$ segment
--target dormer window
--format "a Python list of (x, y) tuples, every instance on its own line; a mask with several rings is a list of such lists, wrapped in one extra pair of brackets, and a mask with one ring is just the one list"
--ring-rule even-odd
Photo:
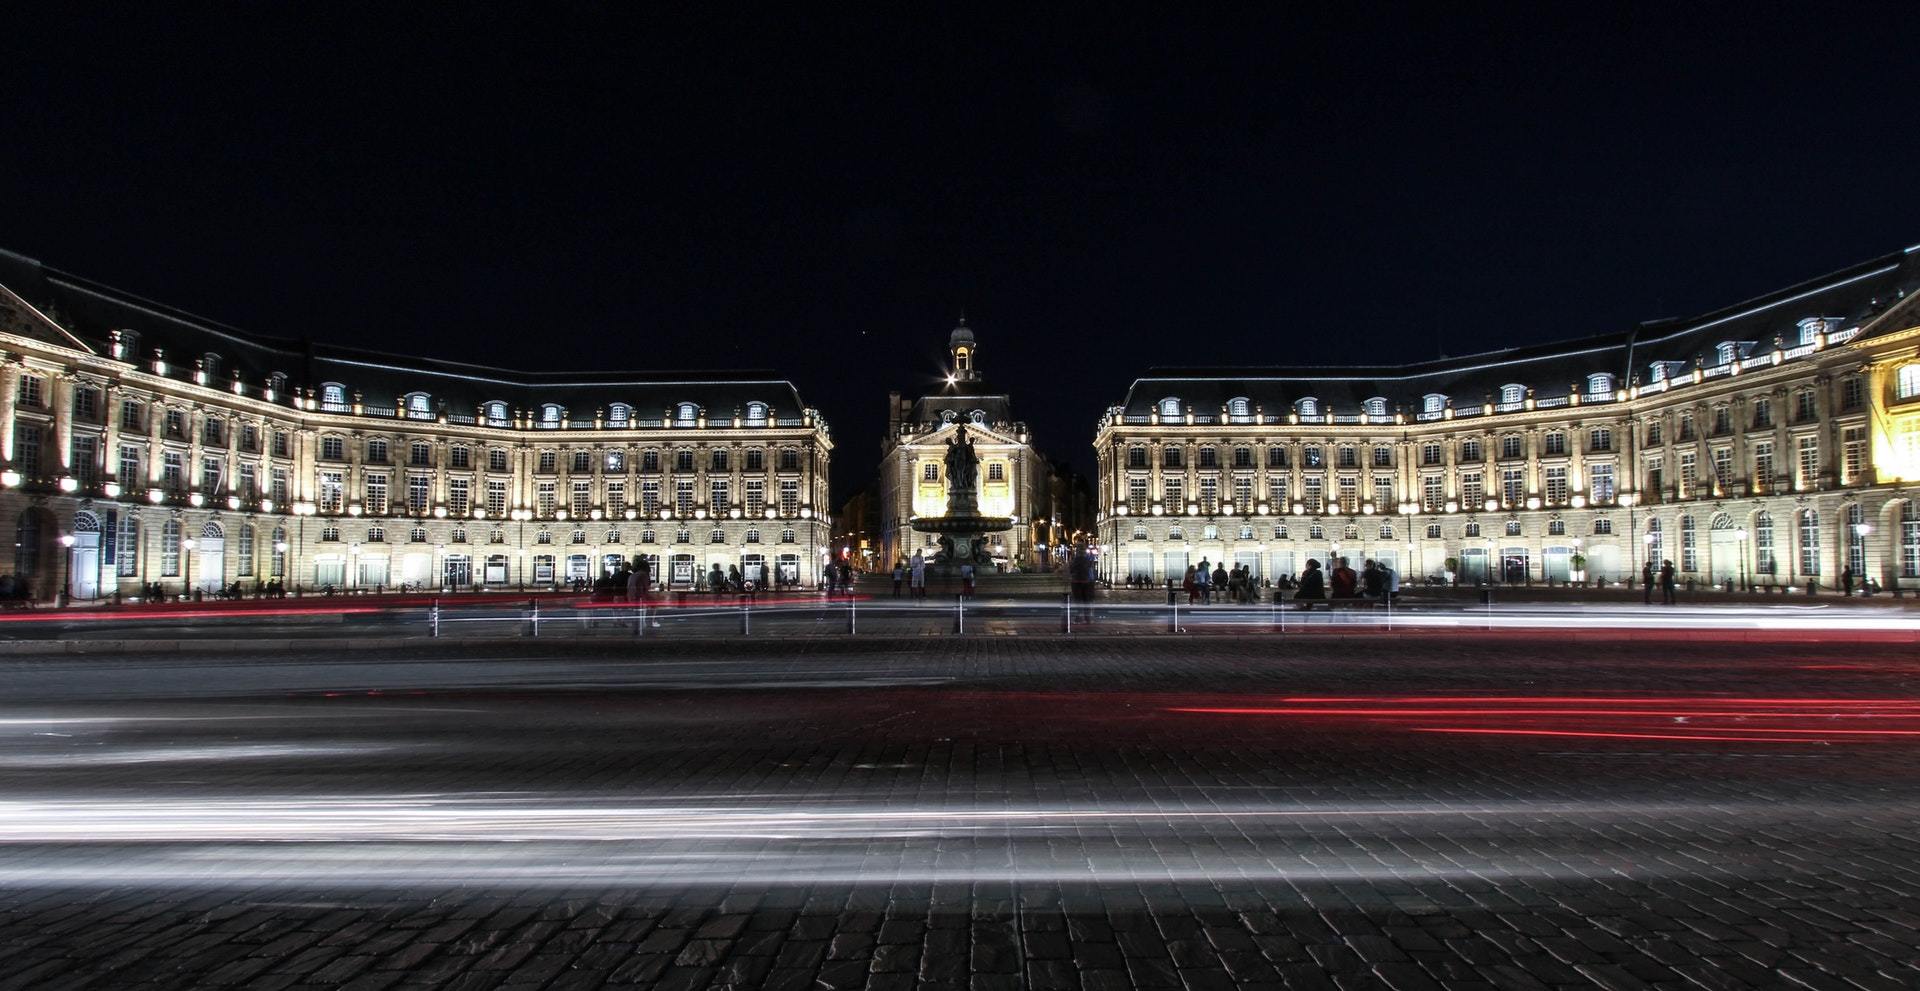
[(1250, 419), (1252, 412), (1250, 400), (1246, 397), (1236, 397), (1229, 400), (1227, 406), (1227, 412), (1233, 422), (1246, 422)]
[(746, 405), (745, 417), (747, 426), (765, 426), (768, 418), (768, 407), (766, 403), (755, 401)]
[(321, 403), (323, 411), (336, 412), (342, 412), (347, 410), (346, 391), (344, 385), (337, 383), (323, 383), (321, 390)]
[(1437, 414), (1444, 411), (1446, 403), (1446, 395), (1434, 393), (1425, 395), (1423, 399), (1423, 412), (1429, 414)]
[(1738, 347), (1736, 343), (1729, 341), (1719, 343), (1715, 348), (1715, 365), (1726, 365), (1731, 364), (1736, 360)]
[(540, 423), (543, 428), (550, 429), (556, 429), (563, 425), (565, 417), (565, 410), (557, 404), (547, 403), (541, 407)]
[(679, 427), (696, 427), (698, 415), (698, 406), (690, 402), (681, 402), (675, 407), (674, 426)]
[(1829, 330), (1835, 322), (1822, 317), (1813, 317), (1798, 321), (1796, 344), (1802, 346), (1816, 343), (1818, 335)]
[(1158, 404), (1159, 415), (1164, 419), (1178, 419), (1181, 415), (1181, 401), (1175, 397), (1168, 397), (1161, 400)]
[(504, 427), (508, 425), (508, 405), (502, 401), (490, 401), (484, 405), (484, 416), (487, 426)]
[(1375, 397), (1366, 400), (1363, 404), (1363, 410), (1369, 417), (1384, 417), (1388, 415), (1387, 399), (1381, 397)]
[(406, 395), (403, 400), (406, 418), (420, 420), (428, 420), (433, 418), (433, 412), (431, 406), (431, 397), (423, 392), (415, 392)]
[(1321, 415), (1319, 403), (1316, 398), (1308, 397), (1297, 400), (1296, 411), (1300, 417), (1316, 417)]
[(612, 403), (608, 409), (608, 424), (615, 427), (626, 427), (632, 419), (632, 407), (624, 403)]
[(1508, 384), (1502, 386), (1499, 391), (1500, 403), (1504, 405), (1520, 404), (1524, 399), (1526, 388), (1520, 384)]
[(984, 410), (976, 409), (970, 412), (969, 417), (970, 422), (977, 426), (983, 426), (987, 423), (986, 414)]
[(1587, 383), (1587, 393), (1591, 396), (1604, 396), (1610, 394), (1614, 391), (1613, 376), (1607, 373), (1596, 373), (1588, 376)]
[(123, 360), (130, 360), (137, 352), (139, 336), (138, 332), (130, 329), (120, 329), (112, 332), (111, 357)]
[(943, 425), (949, 425), (958, 421), (958, 412), (950, 410), (942, 410), (940, 414), (940, 420)]

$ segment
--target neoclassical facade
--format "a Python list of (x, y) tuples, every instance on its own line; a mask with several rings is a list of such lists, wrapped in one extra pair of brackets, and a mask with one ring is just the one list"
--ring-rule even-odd
[(977, 340), (964, 320), (949, 334), (949, 368), (940, 390), (911, 400), (890, 393), (888, 433), (882, 444), (879, 484), (880, 517), (875, 566), (883, 570), (919, 551), (929, 557), (938, 551), (936, 536), (912, 530), (912, 522), (916, 517), (945, 515), (947, 503), (946, 446), (963, 424), (979, 458), (977, 489), (980, 514), (1013, 519), (1012, 529), (988, 537), (989, 553), (997, 565), (1027, 569), (1047, 566), (1036, 545), (1048, 532), (1046, 523), (1036, 523), (1035, 509), (1044, 506), (1049, 466), (1034, 448), (1027, 425), (1014, 419), (1009, 395), (992, 391), (981, 375)]
[(687, 376), (529, 373), (254, 336), (0, 251), (0, 516), (16, 528), (11, 574), (37, 598), (136, 596), (152, 584), (168, 593), (279, 581), (289, 589), (520, 589), (590, 580), (638, 556), (650, 559), (658, 580), (691, 587), (714, 565), (812, 585), (827, 554), (830, 439), (827, 425), (787, 381), (759, 374)]
[(1157, 370), (1133, 382), (1124, 402), (1107, 410), (1097, 431), (1102, 568), (1109, 579), (1164, 581), (1203, 559), (1245, 564), (1264, 577), (1298, 573), (1309, 558), (1382, 559), (1411, 581), (1450, 573), (1467, 581), (1532, 582), (1637, 578), (1643, 562), (1673, 561), (1683, 581), (1834, 588), (1845, 571), (1888, 587), (1920, 587), (1920, 247), (1701, 316), (1555, 344), (1398, 366)]

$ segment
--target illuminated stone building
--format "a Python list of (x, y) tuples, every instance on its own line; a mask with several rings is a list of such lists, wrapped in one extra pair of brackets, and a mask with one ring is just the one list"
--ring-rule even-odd
[(1203, 559), (1247, 564), (1264, 577), (1299, 573), (1308, 558), (1384, 559), (1409, 582), (1450, 573), (1473, 582), (1622, 581), (1648, 561), (1673, 560), (1683, 581), (1835, 588), (1843, 569), (1891, 588), (1920, 586), (1920, 247), (1700, 316), (1560, 343), (1403, 365), (1155, 370), (1134, 382), (1122, 403), (1107, 410), (1097, 434), (1102, 567), (1109, 578), (1164, 581)]
[(1035, 550), (1034, 508), (1046, 505), (1043, 495), (1049, 466), (1033, 447), (1027, 425), (1014, 419), (1009, 395), (992, 391), (981, 375), (975, 333), (962, 321), (949, 335), (950, 366), (943, 386), (937, 392), (909, 400), (893, 392), (889, 398), (889, 419), (880, 468), (880, 519), (875, 562), (884, 570), (918, 550), (930, 557), (938, 551), (935, 535), (915, 532), (910, 524), (915, 517), (945, 515), (947, 498), (944, 458), (947, 444), (963, 423), (978, 455), (978, 504), (982, 516), (1013, 518), (1012, 529), (988, 537), (989, 552), (997, 564), (1028, 569), (1044, 566), (1044, 557)]
[(814, 584), (827, 544), (828, 427), (788, 382), (760, 374), (552, 374), (389, 355), (251, 335), (0, 251), (0, 515), (17, 536), (10, 572), (39, 599), (65, 585), (76, 598), (139, 594), (149, 583), (169, 592), (281, 580), (289, 589), (522, 588), (590, 580), (636, 555), (653, 559), (656, 577), (685, 587), (713, 565), (775, 568), (785, 580)]

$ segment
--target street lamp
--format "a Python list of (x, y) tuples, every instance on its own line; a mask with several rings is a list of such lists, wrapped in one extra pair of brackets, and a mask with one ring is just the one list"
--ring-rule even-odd
[(71, 550), (76, 542), (76, 537), (72, 534), (63, 534), (58, 538), (58, 542), (66, 552), (63, 556), (65, 560), (63, 571), (63, 580), (58, 604), (63, 607), (71, 602), (71, 577), (72, 559)]
[(191, 537), (186, 537), (181, 542), (182, 554), (183, 598), (191, 592), (191, 575), (192, 553), (197, 541)]
[(1748, 537), (1748, 532), (1744, 527), (1735, 531), (1738, 547), (1740, 570), (1740, 583), (1739, 588), (1744, 591), (1749, 589), (1747, 574), (1747, 557), (1746, 544)]

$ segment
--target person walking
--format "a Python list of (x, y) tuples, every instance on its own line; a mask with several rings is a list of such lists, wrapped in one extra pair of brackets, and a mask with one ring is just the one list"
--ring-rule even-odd
[(975, 567), (972, 562), (964, 562), (959, 570), (962, 582), (962, 596), (971, 597), (974, 591)]
[(1642, 565), (1641, 580), (1643, 586), (1644, 604), (1652, 605), (1656, 581), (1653, 561), (1650, 559)]
[(1843, 597), (1852, 597), (1854, 584), (1854, 574), (1853, 570), (1850, 565), (1843, 568), (1840, 577), (1840, 582), (1843, 593)]
[(892, 571), (892, 597), (897, 598), (901, 596), (903, 583), (905, 576), (905, 565), (904, 561), (898, 561)]
[(1676, 570), (1671, 560), (1664, 560), (1659, 573), (1659, 582), (1663, 605), (1676, 605)]
[(1314, 601), (1323, 600), (1326, 596), (1323, 572), (1317, 559), (1308, 559), (1305, 564), (1305, 569), (1298, 577), (1298, 589), (1295, 594), (1294, 599), (1302, 603), (1301, 608), (1310, 610)]
[(910, 573), (911, 591), (914, 598), (924, 599), (926, 594), (926, 564), (924, 556), (921, 551), (915, 551), (910, 563)]

